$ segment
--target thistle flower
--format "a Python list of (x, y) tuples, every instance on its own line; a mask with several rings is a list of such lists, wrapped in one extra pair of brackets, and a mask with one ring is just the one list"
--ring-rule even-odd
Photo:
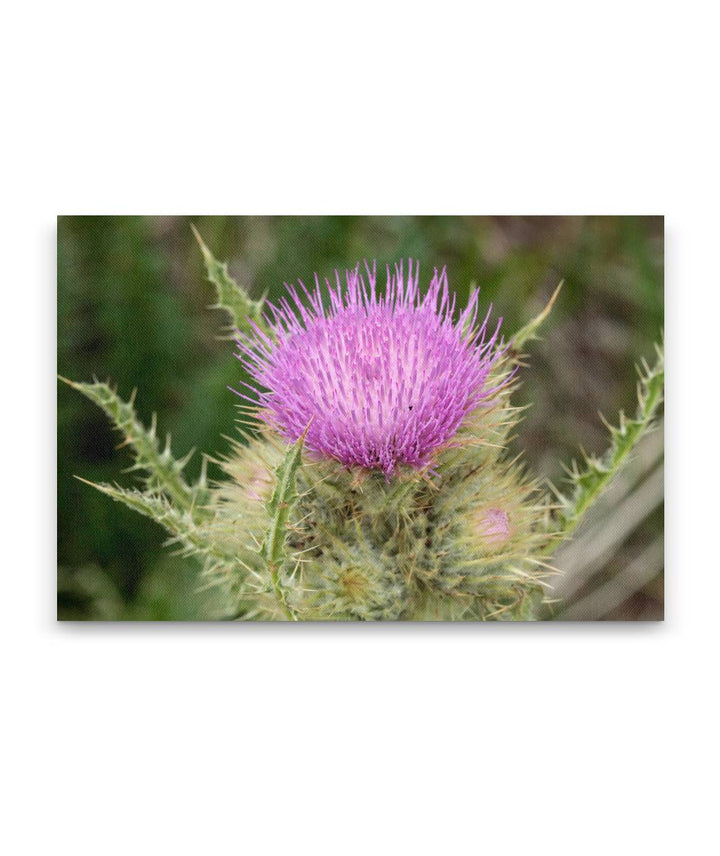
[(264, 316), (271, 333), (270, 337), (255, 323), (251, 336), (240, 336), (238, 357), (262, 390), (257, 399), (241, 396), (260, 405), (259, 417), (290, 441), (297, 441), (307, 426), (306, 448), (317, 455), (335, 459), (345, 465), (380, 470), (389, 478), (401, 464), (420, 469), (430, 462), (434, 451), (449, 444), (467, 414), (490, 402), (500, 387), (488, 384), (489, 375), (501, 353), (496, 347), (501, 323), (488, 335), (489, 311), (478, 327), (478, 295), (475, 291), (457, 321), (453, 321), (455, 297), (450, 298), (446, 270), (436, 271), (424, 297), (419, 293), (419, 266), (410, 261), (406, 280), (401, 262), (388, 270), (384, 294), (378, 294), (375, 265), (346, 271), (344, 290), (338, 272), (333, 286), (326, 280), (330, 305), (325, 308), (317, 275), (312, 293), (300, 282), (307, 304), (294, 286), (287, 286), (288, 294)]

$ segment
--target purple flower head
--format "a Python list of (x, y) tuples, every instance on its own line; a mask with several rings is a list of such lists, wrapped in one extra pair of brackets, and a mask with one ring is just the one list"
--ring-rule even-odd
[(334, 286), (328, 280), (329, 308), (324, 307), (318, 277), (311, 293), (300, 281), (305, 303), (294, 286), (287, 286), (289, 294), (264, 317), (272, 332), (270, 337), (254, 324), (254, 335), (239, 338), (239, 358), (257, 383), (268, 390), (259, 392), (260, 417), (292, 442), (310, 425), (305, 441), (308, 449), (320, 456), (333, 458), (346, 465), (380, 470), (389, 478), (401, 463), (418, 469), (428, 464), (434, 451), (448, 444), (466, 415), (490, 400), (500, 387), (488, 388), (488, 377), (501, 352), (496, 347), (500, 325), (487, 336), (488, 315), (478, 327), (478, 294), (474, 292), (467, 307), (454, 324), (455, 298), (449, 295), (446, 271), (435, 272), (424, 298), (418, 290), (419, 267), (411, 261), (406, 279), (401, 263), (387, 269), (387, 282), (383, 295), (376, 289), (376, 266), (346, 271), (346, 286), (343, 290), (338, 272)]

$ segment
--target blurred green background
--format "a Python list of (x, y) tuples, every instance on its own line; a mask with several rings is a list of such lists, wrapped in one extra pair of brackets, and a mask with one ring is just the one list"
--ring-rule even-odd
[[(221, 337), (228, 321), (222, 312), (206, 308), (214, 301), (190, 227), (194, 222), (215, 256), (228, 261), (232, 275), (256, 297), (267, 290), (271, 300), (283, 291), (283, 282), (328, 275), (361, 259), (377, 259), (380, 266), (408, 255), (420, 261), (422, 283), (436, 267), (447, 266), (450, 283), (463, 303), (473, 281), (503, 320), (508, 335), (542, 309), (560, 279), (566, 284), (540, 341), (532, 344), (516, 400), (531, 405), (513, 443), (536, 473), (562, 484), (562, 467), (582, 448), (599, 453), (607, 446), (599, 411), (613, 421), (619, 408), (635, 409), (635, 366), (643, 356), (651, 360), (663, 323), (663, 219), (659, 217), (67, 217), (58, 218), (58, 373), (73, 380), (111, 379), (125, 398), (137, 387), (137, 409), (144, 422), (157, 412), (160, 433), (171, 432), (176, 456), (193, 448), (212, 453), (227, 449), (223, 435), (235, 435), (238, 399), (226, 387), (237, 384), (240, 370), (230, 341)], [(72, 478), (132, 484), (133, 475), (120, 473), (132, 460), (100, 410), (62, 383), (58, 391), (58, 617), (62, 619), (193, 619), (200, 614), (194, 565), (164, 549), (162, 530)], [(556, 562), (566, 572), (557, 589), (566, 601), (552, 611), (555, 618), (653, 619), (663, 617), (662, 431), (651, 434), (634, 462)], [(188, 468), (193, 476), (201, 465), (198, 453)]]

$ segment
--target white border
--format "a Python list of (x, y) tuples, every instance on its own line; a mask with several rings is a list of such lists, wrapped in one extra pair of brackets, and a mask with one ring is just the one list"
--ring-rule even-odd
[[(697, 2), (674, 11), (649, 3), (476, 5), (373, 2), (344, 9), (337, 4), (131, 3), (105, 9), (89, 3), (27, 4), (10, 11), (2, 68), (6, 91), (1, 239), (5, 266), (3, 329), (3, 500), (6, 540), (1, 631), (5, 655), (3, 719), (4, 852), (95, 854), (300, 853), (705, 853), (716, 841), (711, 800), (718, 761), (716, 679), (717, 501), (716, 418), (717, 229), (716, 31)], [(167, 626), (59, 626), (54, 623), (54, 227), (57, 213), (228, 213), (665, 213), (667, 217), (667, 622), (627, 625), (305, 627)]]

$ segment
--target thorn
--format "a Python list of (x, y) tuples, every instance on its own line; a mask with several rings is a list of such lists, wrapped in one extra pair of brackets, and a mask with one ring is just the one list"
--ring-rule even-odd
[(511, 347), (515, 350), (519, 350), (525, 341), (536, 338), (535, 332), (545, 320), (550, 313), (555, 303), (564, 284), (564, 280), (561, 280), (552, 295), (544, 309), (533, 319), (520, 330), (510, 341)]
[(299, 439), (302, 445), (304, 445), (305, 440), (314, 418), (314, 416), (311, 416), (310, 420), (307, 425)]
[(190, 227), (197, 242), (206, 260), (211, 256), (210, 252), (207, 246), (203, 240), (199, 232), (193, 223), (191, 223)]

